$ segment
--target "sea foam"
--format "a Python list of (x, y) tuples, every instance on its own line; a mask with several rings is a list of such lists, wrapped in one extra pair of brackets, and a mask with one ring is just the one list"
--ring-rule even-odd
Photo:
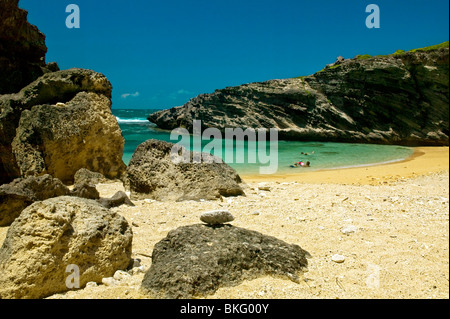
[(116, 118), (119, 124), (141, 124), (150, 124), (150, 122), (145, 118), (128, 118), (124, 119), (116, 116)]

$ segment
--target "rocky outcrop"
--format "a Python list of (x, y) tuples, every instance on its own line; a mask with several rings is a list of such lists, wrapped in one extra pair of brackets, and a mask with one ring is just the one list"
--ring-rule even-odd
[(134, 204), (129, 198), (126, 193), (122, 191), (117, 191), (112, 197), (108, 198), (100, 198), (96, 201), (99, 203), (103, 206), (109, 209), (110, 208), (117, 207), (123, 205), (131, 206), (135, 206)]
[(106, 182), (107, 180), (103, 175), (97, 172), (93, 172), (84, 168), (82, 168), (76, 172), (74, 176), (74, 184), (89, 183), (94, 185), (100, 183)]
[(0, 226), (9, 226), (20, 214), (28, 206), (37, 201), (41, 201), (55, 197), (69, 195), (70, 193), (69, 189), (59, 180), (47, 174), (42, 176), (17, 179), (10, 183), (0, 186)]
[(112, 85), (104, 75), (90, 70), (74, 69), (60, 71), (56, 63), (45, 64), (45, 37), (38, 29), (27, 22), (27, 12), (18, 7), (18, 0), (2, 0), (0, 4), (0, 185), (11, 182), (14, 178), (50, 174), (66, 183), (72, 183), (77, 170), (84, 168), (100, 173), (111, 179), (119, 178), (126, 168), (122, 160), (124, 141), (116, 119), (111, 112), (111, 97)]
[(103, 207), (95, 201), (72, 197), (59, 197), (35, 203), (25, 209), (9, 228), (6, 238), (0, 250), (0, 299), (11, 298), (42, 298), (55, 293), (67, 291), (71, 286), (66, 285), (67, 281), (75, 283), (75, 279), (71, 280), (70, 276), (74, 275), (73, 264), (79, 269), (79, 287), (83, 287), (90, 281), (100, 283), (104, 277), (111, 277), (117, 270), (126, 269), (129, 265), (131, 260), (132, 232), (131, 227), (123, 217)]
[(36, 176), (48, 173), (66, 183), (73, 183), (75, 173), (82, 168), (98, 172), (111, 179), (120, 177), (125, 168), (122, 158), (124, 142), (117, 120), (111, 113), (111, 83), (101, 74), (90, 70), (78, 69), (71, 69), (46, 74), (24, 88), (19, 93), (0, 96), (0, 181), (6, 182), (13, 178), (24, 176)]
[(83, 183), (75, 184), (74, 186), (70, 193), (70, 196), (73, 196), (87, 199), (91, 199), (95, 200), (100, 199), (100, 196), (98, 191), (94, 185), (86, 182), (81, 182)]
[(183, 106), (161, 111), (150, 115), (148, 119), (163, 129), (171, 129), (182, 127), (192, 130), (193, 120), (201, 120), (204, 128), (213, 127), (223, 130), (227, 128), (278, 128), (280, 139), (304, 140), (412, 145), (449, 145), (449, 52), (448, 43), (444, 48), (417, 50), (385, 56), (360, 56), (346, 60), (342, 58), (313, 75), (293, 79), (275, 80), (259, 83), (253, 83), (217, 90), (211, 94), (202, 94), (192, 99)]
[(142, 283), (142, 289), (153, 297), (172, 298), (188, 298), (201, 297), (214, 293), (219, 287), (234, 286), (239, 284), (244, 280), (249, 280), (260, 276), (269, 275), (276, 276), (299, 282), (299, 274), (307, 268), (309, 253), (297, 245), (286, 243), (274, 237), (268, 236), (254, 231), (232, 226), (228, 224), (215, 226), (199, 224), (180, 227), (169, 232), (166, 238), (156, 244), (153, 251), (151, 268), (147, 272)]
[(216, 199), (222, 196), (233, 196), (244, 195), (244, 192), (240, 185), (241, 179), (234, 169), (224, 163), (212, 162), (213, 156), (209, 154), (204, 154), (207, 162), (194, 163), (193, 158), (197, 153), (184, 150), (190, 159), (187, 163), (181, 162), (177, 162), (171, 157), (173, 144), (157, 140), (148, 140), (138, 146), (130, 161), (125, 173), (124, 183), (125, 187), (131, 192), (133, 198), (150, 198), (158, 200), (171, 200), (178, 201), (187, 200)]
[(25, 178), (19, 178), (8, 184), (0, 185), (0, 227), (5, 226), (9, 226), (20, 214), (26, 207), (37, 201), (42, 201), (51, 198), (62, 196), (71, 196), (95, 200), (100, 204), (108, 209), (122, 205), (135, 206), (126, 194), (120, 190), (110, 198), (101, 198), (99, 193), (91, 179), (84, 179), (80, 177), (98, 178), (100, 174), (83, 169), (78, 176), (79, 178), (71, 190), (58, 179), (47, 174), (42, 176), (36, 177), (32, 176)]
[(47, 50), (45, 43), (45, 36), (39, 31), (37, 27), (32, 25), (27, 22), (27, 12), (18, 7), (19, 0), (2, 0), (0, 3), (0, 70), (1, 74), (0, 79), (0, 94), (13, 93), (17, 92), (46, 72), (45, 57)]

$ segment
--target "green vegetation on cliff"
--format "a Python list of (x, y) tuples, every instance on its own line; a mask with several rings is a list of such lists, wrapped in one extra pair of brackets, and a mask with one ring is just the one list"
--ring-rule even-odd
[[(443, 48), (449, 48), (449, 41), (447, 41), (440, 44), (430, 46), (422, 48), (418, 48), (407, 51), (400, 49), (396, 51), (392, 54), (384, 55), (378, 55), (374, 56), (367, 54), (360, 55), (362, 54), (360, 54), (354, 57), (354, 59), (359, 60), (365, 60), (369, 59), (373, 57), (382, 57), (397, 56), (410, 52), (412, 53), (417, 52), (428, 52), (433, 50), (437, 50)], [(329, 69), (333, 69), (338, 67), (342, 65), (339, 63), (340, 64), (336, 64), (329, 66), (326, 67), (321, 70), (316, 72), (317, 73), (323, 72), (324, 70)], [(306, 76), (301, 76), (299, 77), (295, 77), (298, 78), (303, 78)]]
[(410, 52), (425, 52), (433, 50), (436, 50), (442, 48), (449, 48), (449, 41), (447, 41), (440, 44), (435, 45), (422, 48), (419, 48), (408, 51)]

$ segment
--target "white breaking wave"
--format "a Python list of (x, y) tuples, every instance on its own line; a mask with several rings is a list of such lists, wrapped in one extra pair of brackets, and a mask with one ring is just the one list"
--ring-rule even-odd
[(116, 116), (118, 123), (127, 124), (125, 123), (132, 124), (150, 124), (150, 122), (145, 118), (129, 118), (123, 119), (119, 117)]

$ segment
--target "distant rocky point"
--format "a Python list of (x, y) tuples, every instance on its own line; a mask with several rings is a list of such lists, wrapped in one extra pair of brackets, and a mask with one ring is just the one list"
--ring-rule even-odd
[(200, 119), (204, 128), (213, 127), (223, 130), (227, 128), (279, 128), (279, 138), (288, 140), (349, 142), (404, 145), (412, 146), (423, 145), (449, 145), (449, 46), (447, 42), (436, 46), (404, 52), (400, 50), (391, 55), (379, 56), (360, 55), (351, 59), (338, 58), (336, 62), (328, 65), (322, 70), (312, 75), (295, 78), (253, 83), (217, 90), (213, 93), (199, 95), (182, 106), (165, 110), (149, 115), (148, 119), (163, 129), (172, 129), (182, 127), (192, 130), (193, 120)]

